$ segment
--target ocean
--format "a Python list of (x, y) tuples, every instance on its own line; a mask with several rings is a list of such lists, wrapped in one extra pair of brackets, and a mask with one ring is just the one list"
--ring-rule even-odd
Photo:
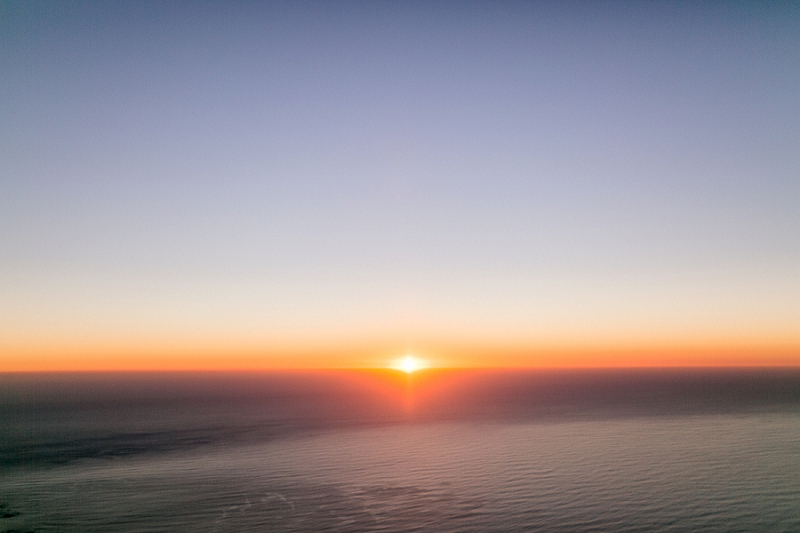
[(540, 532), (800, 532), (800, 371), (795, 369), (482, 371), (423, 371), (407, 376), (385, 371), (227, 373), (5, 374), (0, 379), (0, 532)]

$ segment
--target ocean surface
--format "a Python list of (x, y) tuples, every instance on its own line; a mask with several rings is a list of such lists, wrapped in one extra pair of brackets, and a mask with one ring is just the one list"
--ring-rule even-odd
[(0, 532), (518, 532), (800, 532), (800, 370), (773, 370), (427, 371), (407, 376), (389, 372), (283, 372), (252, 374), (0, 374)]

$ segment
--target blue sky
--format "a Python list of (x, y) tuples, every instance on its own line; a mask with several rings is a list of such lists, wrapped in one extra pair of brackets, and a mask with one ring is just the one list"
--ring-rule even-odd
[(121, 339), (137, 342), (195, 338), (263, 346), (281, 342), (384, 339), (411, 346), (442, 339), (545, 346), (590, 343), (727, 343), (800, 345), (800, 9), (796, 3), (312, 3), (86, 3), (2, 2), (0, 12), (0, 332), (13, 345)]

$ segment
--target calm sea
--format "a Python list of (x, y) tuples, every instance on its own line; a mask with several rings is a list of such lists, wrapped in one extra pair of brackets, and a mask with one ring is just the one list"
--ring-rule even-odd
[(431, 371), (407, 377), (378, 372), (334, 372), (242, 374), (185, 374), (3, 375), (0, 384), (0, 532), (280, 532), (284, 531), (399, 532), (602, 532), (800, 532), (800, 370), (628, 371)]

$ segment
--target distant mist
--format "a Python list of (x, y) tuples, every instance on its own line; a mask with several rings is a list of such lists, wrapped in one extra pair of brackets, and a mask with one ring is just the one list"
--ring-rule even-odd
[(106, 373), (84, 374), (7, 374), (0, 377), (0, 422), (4, 429), (0, 442), (0, 463), (6, 465), (30, 463), (63, 463), (78, 459), (162, 452), (193, 447), (254, 442), (343, 427), (452, 421), (493, 422), (559, 421), (589, 418), (696, 415), (800, 410), (800, 369), (742, 369), (596, 370), (426, 370), (409, 375), (388, 371), (339, 371), (236, 373)]

